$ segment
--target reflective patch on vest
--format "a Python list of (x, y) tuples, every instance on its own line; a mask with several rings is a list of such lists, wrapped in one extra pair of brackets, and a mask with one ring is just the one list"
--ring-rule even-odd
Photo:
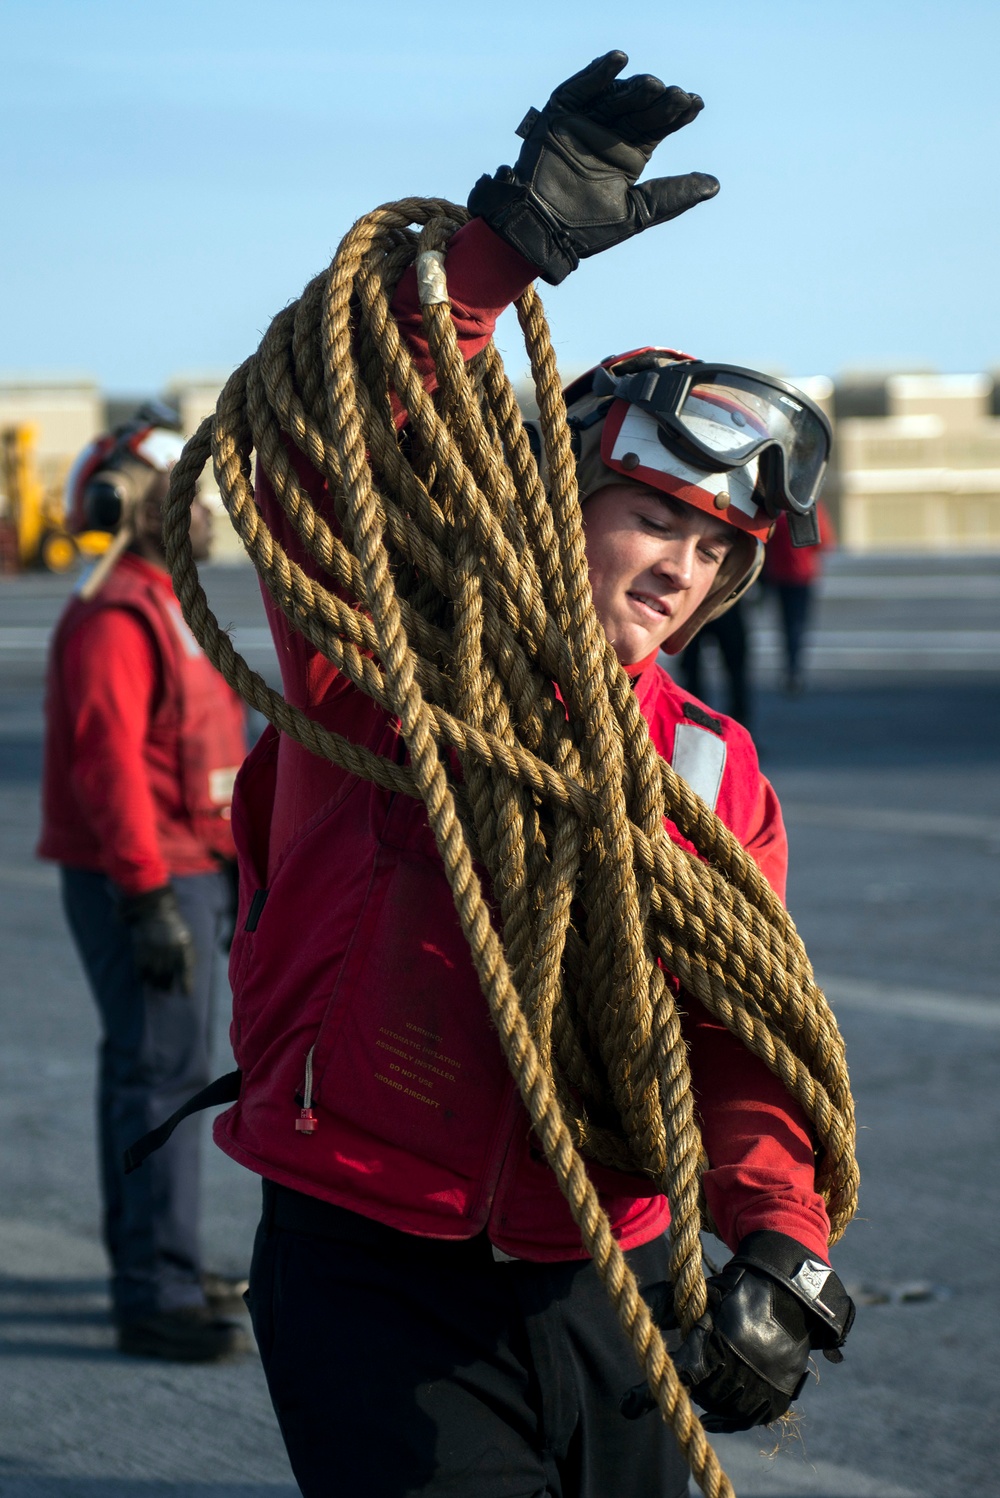
[(201, 647), (184, 619), (179, 603), (172, 598), (167, 604), (167, 610), (186, 655), (193, 659), (203, 655)]
[(232, 800), (236, 777), (238, 772), (238, 766), (233, 766), (214, 769), (209, 772), (209, 793), (211, 802), (217, 806), (229, 806)]
[(714, 812), (718, 798), (727, 755), (727, 746), (724, 740), (712, 732), (689, 723), (681, 723), (676, 728), (672, 763), (672, 767), (708, 805)]

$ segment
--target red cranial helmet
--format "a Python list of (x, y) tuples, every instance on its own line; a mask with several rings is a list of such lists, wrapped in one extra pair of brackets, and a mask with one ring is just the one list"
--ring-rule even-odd
[(73, 534), (88, 530), (116, 531), (128, 507), (144, 497), (157, 475), (169, 472), (183, 450), (183, 438), (176, 431), (141, 420), (141, 414), (136, 423), (95, 439), (81, 452), (69, 473), (65, 489), (65, 509), (67, 527)]
[(570, 384), (564, 392), (574, 449), (581, 502), (606, 486), (628, 480), (657, 489), (725, 521), (739, 533), (706, 601), (662, 647), (669, 655), (680, 651), (703, 625), (729, 608), (755, 579), (763, 560), (763, 546), (779, 513), (786, 509), (795, 545), (813, 544), (819, 539), (814, 508), (830, 452), (831, 431), (824, 413), (798, 389), (764, 374), (734, 366), (704, 363), (672, 349), (648, 348), (612, 357)]

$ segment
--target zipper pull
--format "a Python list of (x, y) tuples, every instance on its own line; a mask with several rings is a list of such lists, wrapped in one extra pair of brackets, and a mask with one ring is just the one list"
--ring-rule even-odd
[(305, 1074), (302, 1100), (303, 1104), (295, 1121), (295, 1130), (301, 1134), (310, 1135), (316, 1132), (319, 1122), (312, 1107), (313, 1067), (313, 1055), (315, 1048), (315, 1044), (307, 1053), (305, 1068)]

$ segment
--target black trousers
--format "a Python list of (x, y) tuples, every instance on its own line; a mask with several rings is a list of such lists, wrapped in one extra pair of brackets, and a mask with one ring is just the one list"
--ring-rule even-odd
[(131, 1175), (124, 1174), (123, 1155), (126, 1147), (164, 1120), (211, 1079), (209, 1039), (216, 951), (229, 904), (228, 886), (221, 872), (175, 877), (172, 882), (182, 914), (194, 936), (196, 961), (192, 993), (151, 988), (139, 979), (133, 962), (131, 934), (118, 915), (114, 886), (100, 873), (64, 867), (61, 871), (64, 910), (100, 1015), (102, 1031), (97, 1095), (104, 1239), (112, 1266), (112, 1298), (115, 1318), (121, 1322), (204, 1303), (199, 1242), (201, 1129), (193, 1118), (183, 1122), (168, 1142)]
[[(267, 1381), (295, 1476), (305, 1498), (517, 1498), (678, 1498), (687, 1492), (688, 1471), (671, 1434), (655, 1412), (631, 1423), (619, 1414), (618, 1401), (641, 1375), (592, 1263), (496, 1262), (485, 1234), (459, 1243), (417, 1238), (265, 1181), (264, 1210), (251, 1266), (250, 1307)], [(663, 1303), (668, 1248), (662, 1238), (627, 1255), (648, 1300)]]
[(770, 584), (777, 598), (784, 639), (787, 672), (790, 677), (795, 677), (800, 670), (802, 650), (810, 619), (814, 590), (813, 584)]

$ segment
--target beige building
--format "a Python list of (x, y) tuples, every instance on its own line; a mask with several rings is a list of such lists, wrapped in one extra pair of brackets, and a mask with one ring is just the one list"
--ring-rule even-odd
[(0, 431), (15, 426), (30, 425), (35, 431), (35, 455), (39, 478), (46, 491), (59, 490), (76, 456), (91, 439), (102, 430), (104, 422), (104, 400), (97, 383), (85, 377), (68, 377), (49, 380), (11, 377), (0, 381)]
[[(96, 382), (85, 377), (19, 378), (12, 376), (0, 380), (0, 431), (13, 426), (29, 425), (34, 431), (34, 452), (40, 483), (48, 496), (60, 495), (72, 463), (88, 442), (114, 422), (128, 418), (144, 398), (107, 400)], [(212, 412), (225, 375), (190, 376), (182, 375), (169, 382), (164, 399), (177, 410), (184, 436), (191, 436), (205, 416)], [(210, 466), (202, 478), (200, 492), (207, 503), (218, 510), (216, 554), (219, 560), (244, 560), (245, 553), (223, 510)], [(4, 513), (5, 497), (0, 491), (0, 517)]]
[[(862, 552), (1000, 550), (1000, 383), (985, 375), (898, 374), (876, 379), (832, 381), (823, 375), (793, 380), (824, 409), (835, 426), (834, 460), (826, 493), (844, 548)], [(35, 429), (39, 476), (46, 491), (57, 492), (78, 452), (109, 422), (108, 404), (94, 380), (68, 377), (51, 379), (0, 379), (0, 429), (29, 422)], [(184, 435), (191, 435), (214, 408), (224, 375), (182, 375), (169, 382), (164, 397), (177, 409)], [(202, 478), (202, 496), (219, 511), (216, 554), (220, 560), (244, 560), (243, 548), (224, 514), (211, 471)], [(112, 419), (123, 419), (132, 402), (114, 401)]]
[[(228, 375), (179, 375), (170, 381), (164, 392), (164, 399), (177, 410), (184, 437), (191, 437), (205, 418), (214, 412), (218, 396)], [(200, 497), (216, 512), (214, 559), (223, 562), (240, 562), (248, 560), (242, 544), (225, 513), (210, 462), (203, 472), (199, 487)]]
[[(984, 375), (899, 374), (868, 385), (870, 404), (883, 406), (882, 414), (841, 415), (836, 425), (835, 464), (831, 487), (838, 512), (842, 545), (853, 551), (1000, 551), (1000, 415), (995, 414), (994, 380)], [(850, 409), (850, 400), (836, 403)]]

